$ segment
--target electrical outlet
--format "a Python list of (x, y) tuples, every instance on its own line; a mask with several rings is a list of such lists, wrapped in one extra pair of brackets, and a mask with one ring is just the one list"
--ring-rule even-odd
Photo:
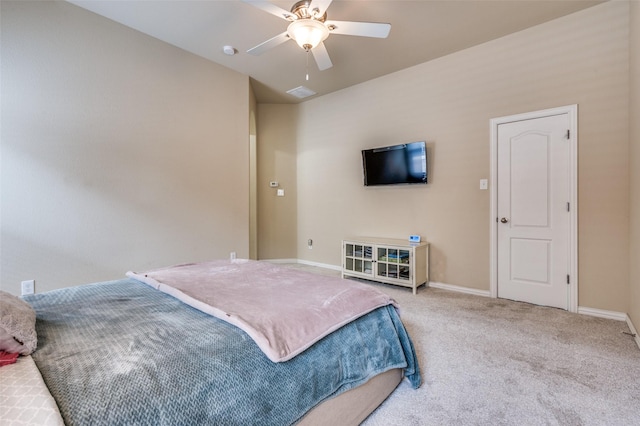
[(312, 239), (308, 239), (308, 249), (312, 249), (313, 247), (313, 243)]
[(230, 252), (230, 260), (235, 260), (236, 258), (236, 252)]
[(21, 295), (35, 294), (35, 280), (26, 280), (21, 282)]

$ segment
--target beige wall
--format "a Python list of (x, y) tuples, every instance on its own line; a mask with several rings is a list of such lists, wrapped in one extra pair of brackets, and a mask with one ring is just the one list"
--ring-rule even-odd
[(21, 280), (35, 279), (37, 292), (94, 281), (122, 278), (127, 270), (140, 270), (182, 262), (229, 256), (231, 250), (246, 258), (249, 254), (248, 166), (249, 78), (64, 2), (2, 2), (1, 21), (2, 63), (1, 196), (1, 289), (18, 294)]
[(249, 259), (258, 260), (258, 222), (257, 187), (257, 101), (252, 88), (250, 86), (250, 101), (249, 124)]
[[(257, 181), (258, 205), (258, 259), (293, 259), (297, 257), (296, 246), (298, 213), (297, 208), (297, 185), (295, 164), (297, 155), (296, 144), (296, 123), (298, 118), (297, 105), (271, 105), (259, 104), (257, 117), (258, 129), (257, 147), (258, 163)], [(279, 182), (279, 188), (273, 188), (268, 185), (273, 181)], [(277, 196), (277, 189), (284, 189), (284, 197)]]
[(640, 62), (640, 2), (631, 1), (630, 26), (630, 91), (631, 96), (630, 111), (630, 146), (631, 180), (630, 197), (631, 201), (630, 216), (631, 239), (630, 250), (630, 304), (629, 315), (636, 329), (640, 331), (640, 119)]
[[(298, 258), (315, 262), (340, 265), (340, 240), (349, 234), (403, 238), (415, 232), (431, 242), (431, 281), (489, 290), (490, 191), (479, 191), (479, 179), (489, 178), (489, 122), (490, 118), (578, 103), (579, 109), (579, 306), (627, 312), (629, 289), (629, 89), (628, 2), (611, 2), (454, 54), (301, 104), (295, 128), (289, 125), (290, 142), (297, 145), (297, 163), (284, 166), (298, 173), (297, 231), (290, 230), (289, 237), (296, 240)], [(360, 149), (425, 139), (430, 146), (430, 184), (424, 187), (364, 188), (362, 182)], [(273, 120), (280, 106), (262, 106), (259, 132), (260, 142), (268, 142), (262, 133), (262, 116), (273, 110)], [(269, 126), (287, 126), (286, 117), (277, 122), (269, 122)], [(315, 241), (313, 251), (306, 248), (308, 237)]]

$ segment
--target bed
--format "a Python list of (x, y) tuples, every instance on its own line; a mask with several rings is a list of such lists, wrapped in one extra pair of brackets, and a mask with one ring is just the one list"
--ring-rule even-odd
[[(138, 274), (132, 272), (124, 279), (79, 286), (23, 297), (36, 311), (37, 350), (29, 357), (22, 357), (17, 364), (0, 368), (1, 392), (14, 397), (0, 421), (45, 417), (48, 424), (82, 425), (91, 424), (130, 424), (173, 425), (177, 424), (272, 425), (358, 424), (390, 394), (404, 377), (416, 389), (422, 382), (413, 347), (393, 301), (366, 284), (294, 270), (264, 262), (240, 260), (183, 265)], [(35, 383), (40, 376), (46, 391), (35, 407), (15, 402), (16, 391), (9, 391), (7, 375), (17, 367), (29, 372)], [(26, 373), (14, 376), (14, 384), (22, 384)], [(328, 311), (332, 322), (324, 324), (322, 311)], [(345, 305), (357, 306), (355, 311), (343, 314)], [(240, 308), (237, 299), (249, 299), (249, 304)], [(314, 288), (321, 288), (320, 295), (314, 299)], [(54, 404), (45, 402), (49, 392)], [(171, 281), (179, 274), (184, 281)], [(226, 295), (230, 282), (234, 290)], [(41, 406), (45, 413), (35, 414)], [(368, 305), (360, 299), (372, 299)]]

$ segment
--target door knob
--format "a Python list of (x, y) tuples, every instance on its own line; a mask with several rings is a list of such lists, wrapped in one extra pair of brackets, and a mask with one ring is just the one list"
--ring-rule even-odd
[(508, 221), (508, 219), (503, 217), (503, 218), (500, 219), (501, 223), (507, 223)]

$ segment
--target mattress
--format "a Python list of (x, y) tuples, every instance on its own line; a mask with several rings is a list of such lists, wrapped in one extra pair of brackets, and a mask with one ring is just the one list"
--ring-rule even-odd
[(304, 426), (324, 426), (329, 425), (352, 426), (358, 425), (368, 417), (395, 389), (402, 380), (404, 372), (400, 369), (393, 369), (374, 377), (364, 384), (326, 401), (313, 409), (302, 418), (299, 425)]
[[(358, 423), (393, 390), (404, 374), (415, 386), (419, 385), (419, 371), (411, 342), (394, 308), (389, 306), (378, 309), (337, 330), (291, 360), (278, 363), (271, 362), (242, 330), (199, 311), (168, 295), (132, 280), (120, 280), (70, 288), (25, 298), (36, 308), (39, 346), (33, 357), (67, 424), (221, 424), (330, 424), (328, 413), (335, 412), (337, 403), (345, 398), (354, 423)], [(348, 424), (340, 407), (338, 423)], [(325, 403), (332, 407), (323, 413)], [(140, 352), (145, 346), (150, 352)]]
[(7, 365), (0, 368), (0, 424), (5, 425), (59, 426), (64, 424), (56, 403), (45, 384), (31, 356), (20, 356), (15, 364)]
[[(0, 374), (0, 424), (7, 426), (21, 425), (28, 426), (64, 426), (64, 422), (54, 400), (44, 382), (31, 356), (23, 356), (18, 359), (17, 363), (1, 368)], [(357, 426), (388, 397), (403, 379), (403, 369), (393, 369), (372, 378), (364, 384), (323, 402), (308, 412), (297, 424), (301, 426), (319, 426), (330, 425)]]

